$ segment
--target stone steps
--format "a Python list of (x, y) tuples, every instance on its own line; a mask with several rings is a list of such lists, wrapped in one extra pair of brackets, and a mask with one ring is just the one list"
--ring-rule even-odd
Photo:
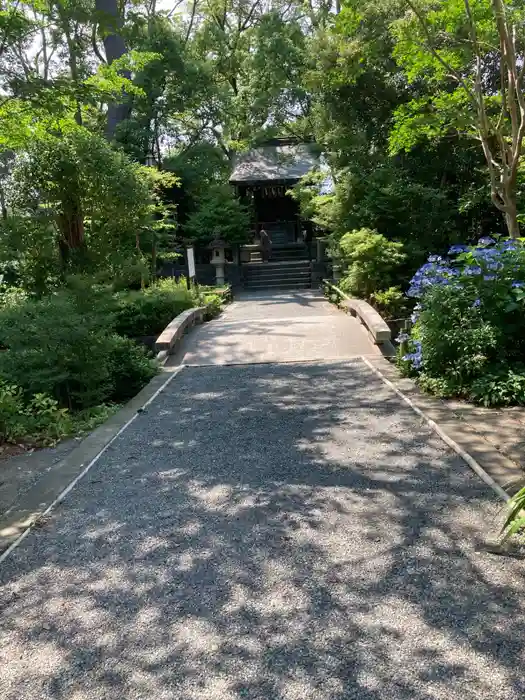
[(294, 261), (286, 260), (288, 261), (263, 263), (252, 263), (244, 266), (244, 287), (249, 290), (278, 289), (306, 289), (311, 287), (311, 277), (310, 262), (302, 260)]
[(270, 261), (267, 263), (256, 262), (244, 263), (242, 267), (249, 268), (262, 268), (266, 269), (274, 267), (283, 268), (281, 267), (291, 266), (295, 267), (300, 266), (309, 267), (310, 263), (309, 260), (300, 259), (296, 260), (296, 259), (291, 260), (287, 259), (276, 261)]
[(255, 281), (246, 282), (243, 289), (250, 291), (279, 290), (281, 289), (285, 290), (302, 289), (311, 289), (311, 281), (306, 282), (293, 280), (279, 280), (281, 281), (264, 282), (260, 281), (254, 282)]
[(250, 281), (267, 281), (269, 282), (279, 280), (300, 280), (309, 282), (311, 278), (310, 271), (301, 271), (295, 272), (289, 271), (285, 273), (280, 273), (276, 272), (269, 274), (259, 274), (251, 275), (244, 278)]
[(284, 262), (274, 263), (270, 262), (266, 263), (251, 263), (244, 266), (245, 271), (251, 275), (258, 274), (266, 275), (275, 273), (282, 274), (290, 272), (310, 272), (310, 263), (307, 261), (282, 261)]
[(271, 262), (272, 261), (304, 260), (308, 261), (308, 254), (306, 249), (300, 248), (293, 248), (284, 250), (278, 249), (273, 249), (270, 257)]

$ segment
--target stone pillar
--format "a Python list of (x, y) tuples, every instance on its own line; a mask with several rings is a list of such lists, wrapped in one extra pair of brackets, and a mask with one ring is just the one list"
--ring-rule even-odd
[(320, 238), (316, 238), (316, 262), (321, 263), (324, 261), (325, 257), (326, 241)]
[(215, 244), (214, 246), (212, 243), (212, 255), (211, 264), (215, 265), (216, 285), (219, 286), (224, 286), (225, 282), (225, 249), (224, 245)]

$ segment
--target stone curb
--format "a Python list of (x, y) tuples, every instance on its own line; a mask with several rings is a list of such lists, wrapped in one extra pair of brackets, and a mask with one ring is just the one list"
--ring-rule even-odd
[[(83, 474), (83, 470), (95, 460), (137, 415), (164, 387), (184, 366), (179, 362), (166, 366), (170, 355), (180, 346), (180, 341), (194, 326), (193, 322), (196, 318), (203, 319), (207, 306), (187, 310), (194, 313), (182, 312), (169, 324), (168, 328), (183, 326), (183, 331), (176, 333), (176, 340), (166, 349), (160, 351), (156, 357), (162, 371), (147, 384), (140, 392), (104, 423), (87, 436), (65, 457), (57, 462), (23, 494), (21, 502), (16, 502), (7, 510), (0, 514), (0, 563), (11, 546), (27, 534), (43, 514), (52, 508), (65, 485), (73, 483)], [(231, 298), (231, 290), (226, 290), (225, 299)], [(183, 324), (174, 323), (183, 315)]]
[[(155, 349), (159, 355), (165, 353), (171, 355), (185, 333), (195, 325), (203, 322), (207, 306), (188, 309), (182, 312), (175, 317), (162, 332), (158, 337), (155, 343)], [(156, 357), (162, 362), (162, 358)]]
[[(173, 319), (158, 337), (155, 343), (155, 349), (157, 352), (156, 359), (161, 367), (165, 366), (170, 356), (176, 354), (184, 337), (194, 326), (204, 323), (207, 311), (213, 306), (209, 304), (202, 307), (195, 307), (182, 312)], [(231, 287), (227, 288), (216, 293), (222, 299), (222, 303), (233, 301), (233, 296)]]
[(37, 523), (39, 519), (55, 502), (66, 485), (76, 480), (86, 467), (95, 460), (152, 399), (153, 400), (171, 378), (181, 370), (183, 365), (170, 368), (163, 368), (160, 374), (155, 377), (132, 399), (104, 423), (87, 436), (63, 459), (59, 461), (23, 495), (22, 502), (15, 503), (0, 515), (0, 553), (4, 552), (28, 530)]
[(465, 420), (443, 400), (423, 394), (413, 380), (402, 377), (396, 367), (382, 356), (373, 357), (362, 358), (364, 363), (374, 371), (409, 405), (428, 422), (434, 431), (466, 461), (469, 465), (503, 500), (507, 500), (520, 488), (525, 484), (525, 472), (521, 465), (508, 457), (491, 442), (485, 438), (477, 429)]
[(367, 302), (363, 300), (350, 297), (340, 289), (325, 279), (323, 284), (331, 290), (335, 292), (341, 297), (342, 301), (341, 306), (353, 316), (358, 318), (368, 331), (369, 336), (374, 344), (380, 346), (384, 344), (390, 344), (391, 338), (391, 331), (389, 326), (379, 313)]

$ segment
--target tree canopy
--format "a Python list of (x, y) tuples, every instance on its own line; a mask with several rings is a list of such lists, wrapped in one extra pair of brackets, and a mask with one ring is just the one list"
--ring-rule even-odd
[[(414, 261), (425, 251), (488, 233), (518, 235), (522, 208), (522, 144), (525, 131), (523, 4), (496, 0), (326, 0), (185, 0), (159, 4), (154, 0), (119, 3), (114, 0), (7, 0), (0, 12), (0, 197), (4, 259), (13, 253), (13, 235), (27, 262), (34, 235), (46, 242), (41, 251), (55, 250), (58, 268), (97, 258), (107, 266), (124, 257), (143, 258), (159, 238), (159, 219), (171, 233), (165, 240), (204, 240), (222, 227), (222, 235), (241, 242), (248, 216), (227, 187), (232, 158), (237, 153), (276, 136), (318, 141), (334, 187), (323, 191), (326, 173), (310, 173), (292, 194), (320, 232), (339, 238), (350, 231), (366, 227), (407, 246)], [(140, 163), (176, 176), (155, 183)], [(50, 267), (48, 252), (41, 265)]]

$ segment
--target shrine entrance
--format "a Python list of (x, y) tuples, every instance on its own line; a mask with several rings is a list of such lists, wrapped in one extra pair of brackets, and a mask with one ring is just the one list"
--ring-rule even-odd
[[(298, 202), (289, 194), (290, 189), (299, 182), (302, 177), (320, 165), (314, 144), (300, 143), (293, 139), (275, 139), (249, 151), (237, 154), (230, 182), (235, 188), (241, 202), (247, 206), (252, 215), (250, 242), (241, 247), (240, 258), (243, 287), (254, 291), (276, 289), (308, 289), (314, 283), (312, 255), (312, 239), (313, 227), (311, 222), (301, 219)], [(272, 243), (269, 258), (263, 261), (259, 233), (263, 229), (268, 233)]]
[(270, 235), (273, 245), (287, 245), (303, 241), (302, 232), (302, 226), (297, 203), (287, 193), (288, 185), (272, 183), (270, 184), (258, 184), (242, 185), (237, 188), (241, 200), (249, 206), (252, 212), (252, 230), (254, 238), (261, 229), (265, 229)]

